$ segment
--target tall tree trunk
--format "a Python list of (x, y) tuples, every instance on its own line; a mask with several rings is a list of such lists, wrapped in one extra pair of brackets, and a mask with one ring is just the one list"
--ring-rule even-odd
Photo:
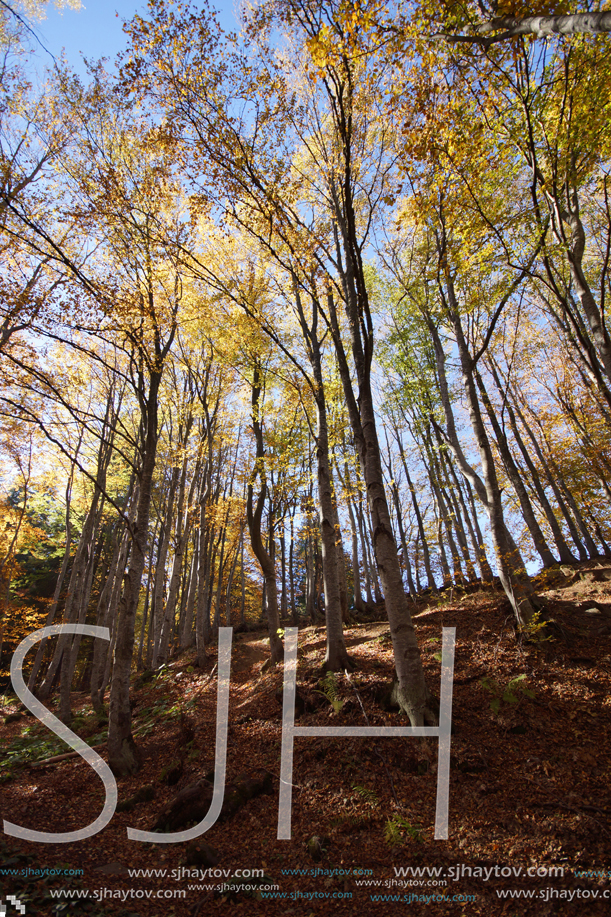
[(240, 555), (239, 549), (243, 531), (241, 528), (239, 540), (235, 547), (233, 559), (227, 580), (227, 583), (225, 593), (225, 626), (231, 626), (232, 620), (231, 594), (238, 560)]
[(360, 492), (358, 502), (355, 501), (355, 512), (357, 519), (361, 545), (361, 555), (362, 559), (367, 605), (370, 609), (374, 602), (372, 591), (372, 579), (368, 546), (366, 535), (362, 502), (362, 496)]
[(453, 581), (452, 576), (448, 562), (444, 544), (443, 533), (443, 524), (435, 492), (433, 492), (433, 503), (435, 511), (437, 541), (439, 552), (443, 583), (444, 588), (451, 586)]
[[(136, 665), (137, 670), (141, 671), (144, 666), (144, 644), (146, 634), (150, 635), (153, 622), (151, 604), (150, 605), (152, 587), (153, 573), (154, 546), (157, 538), (160, 519), (158, 518), (156, 522), (155, 529), (150, 543), (148, 555), (149, 555), (147, 579), (147, 586), (146, 590), (144, 612), (141, 626), (137, 660)], [(149, 623), (149, 612), (151, 612), (151, 619)]]
[[(193, 422), (193, 417), (190, 413), (180, 431), (179, 440), (179, 445), (185, 451), (180, 476), (176, 514), (176, 526), (174, 542), (174, 554), (165, 609), (159, 639), (157, 664), (166, 664), (169, 657), (170, 639), (175, 619), (176, 607), (181, 580), (183, 558), (190, 532), (190, 505), (198, 477), (197, 468), (195, 469), (188, 495), (186, 489), (187, 472), (189, 463), (186, 449)], [(187, 506), (185, 510), (185, 497)]]
[[(291, 621), (294, 626), (298, 626), (298, 617), (295, 593), (294, 545), (294, 518), (296, 510), (296, 504), (293, 504), (292, 512), (290, 512), (290, 533), (289, 556), (290, 605), (291, 609)], [(242, 609), (241, 613), (242, 623), (244, 623), (244, 534), (242, 529), (241, 538), (241, 573), (242, 595)]]
[(207, 530), (206, 523), (206, 505), (202, 503), (200, 510), (200, 533), (198, 567), (198, 587), (196, 611), (196, 664), (200, 667), (204, 666), (206, 658), (206, 644), (208, 637), (205, 619), (207, 612), (208, 584), (210, 573), (209, 550), (212, 533)]
[[(241, 593), (240, 616), (240, 623), (243, 628), (246, 626), (246, 619), (245, 615), (246, 603), (245, 577), (244, 558), (244, 530), (242, 527), (240, 541), (240, 589)], [(292, 601), (294, 601), (294, 593), (292, 590)], [(293, 605), (293, 614), (295, 619), (295, 610)], [(291, 585), (293, 590), (293, 579), (291, 579)], [(292, 542), (291, 544), (291, 552), (292, 550)]]
[(574, 543), (577, 548), (580, 560), (587, 560), (588, 556), (587, 552), (582, 542), (572, 517), (568, 510), (557, 482), (556, 477), (552, 472), (544, 456), (539, 443), (533, 431), (526, 420), (525, 416), (521, 410), (516, 406), (516, 412), (532, 444), (536, 455), (540, 462), (556, 500), (558, 506), (566, 523)]
[[(361, 580), (358, 547), (358, 538), (352, 494), (352, 487), (347, 458), (344, 451), (344, 477), (342, 477), (337, 458), (335, 456), (335, 468), (343, 489), (349, 516), (351, 535), (351, 548), (353, 579), (353, 607), (358, 613), (363, 613), (366, 607), (362, 597)], [(334, 506), (337, 512), (337, 500)]]
[(487, 392), (480, 374), (476, 372), (475, 377), (484, 405), (494, 431), (498, 449), (508, 476), (518, 497), (523, 516), (537, 551), (545, 568), (556, 564), (556, 559), (549, 548), (537, 521), (522, 478), (512, 456), (507, 439), (498, 421), (495, 411), (490, 402)]
[(321, 536), (323, 581), (324, 585), (326, 630), (326, 654), (322, 669), (335, 672), (353, 668), (345, 644), (343, 629), (344, 618), (347, 614), (345, 587), (342, 583), (343, 561), (343, 549), (333, 486), (325, 390), (322, 369), (322, 357), (318, 326), (319, 322), (319, 312), (317, 296), (312, 296), (312, 317), (310, 325), (306, 321), (298, 286), (295, 279), (294, 288), (297, 309), (300, 317), (302, 332), (309, 345), (308, 354), (314, 381), (313, 391), (317, 412), (317, 426), (315, 435), (317, 470), (319, 521)]
[(343, 616), (338, 551), (342, 549), (341, 543), (337, 545), (337, 534), (335, 524), (335, 511), (329, 450), (327, 418), (325, 401), (318, 395), (317, 400), (317, 411), (318, 419), (316, 443), (317, 468), (318, 472), (319, 518), (321, 534), (323, 579), (324, 583), (326, 628), (326, 654), (323, 666), (324, 670), (337, 672), (353, 668), (347, 652), (343, 632)]
[(288, 589), (287, 566), (286, 549), (285, 526), (285, 517), (283, 517), (280, 523), (280, 531), (279, 540), (280, 544), (281, 588), (280, 615), (281, 622), (286, 621), (288, 614)]
[(397, 692), (402, 709), (408, 714), (413, 727), (436, 721), (434, 702), (426, 685), (421, 659), (404, 589), (396, 542), (393, 534), (384, 485), (380, 447), (377, 434), (375, 407), (371, 387), (371, 361), (373, 342), (372, 332), (366, 339), (364, 352), (360, 329), (364, 326), (371, 328), (366, 288), (355, 233), (354, 213), (350, 210), (347, 221), (338, 210), (346, 257), (345, 272), (342, 277), (351, 332), (352, 352), (358, 380), (359, 400), (355, 398), (350, 371), (343, 347), (334, 300), (330, 292), (327, 299), (328, 311), (343, 389), (365, 484), (373, 529), (375, 557), (383, 588), (386, 612), (389, 620), (398, 684)]
[[(101, 626), (109, 627), (112, 633), (116, 633), (116, 620), (123, 582), (130, 551), (132, 546), (132, 537), (128, 528), (123, 535), (122, 540), (118, 538), (116, 547), (114, 551), (108, 576), (99, 600), (100, 620)], [(93, 709), (100, 715), (104, 714), (103, 700), (104, 692), (107, 681), (104, 676), (109, 666), (108, 664), (112, 655), (110, 644), (105, 641), (95, 641), (90, 688), (90, 692)], [(135, 518), (138, 488), (136, 484), (128, 515), (129, 522), (132, 526)]]
[[(96, 476), (96, 485), (89, 510), (86, 516), (73, 563), (64, 609), (64, 623), (75, 623), (79, 618), (85, 599), (95, 544), (95, 535), (99, 521), (101, 490), (104, 486), (105, 470), (102, 466), (106, 459), (102, 450), (98, 453), (98, 468)], [(62, 709), (61, 714), (69, 721), (71, 717), (69, 704), (71, 675), (70, 666), (70, 649), (72, 642), (72, 635), (61, 635), (58, 640), (54, 654), (39, 690), (39, 696), (42, 701), (48, 699), (58, 671), (62, 666), (65, 672)]]
[(366, 607), (362, 597), (359, 554), (358, 549), (358, 540), (354, 509), (351, 496), (347, 494), (347, 503), (351, 528), (352, 544), (353, 591), (353, 604), (355, 609), (359, 612), (364, 612)]
[[(66, 488), (65, 497), (66, 504), (65, 517), (65, 543), (63, 560), (56, 584), (52, 601), (45, 623), (45, 627), (51, 626), (55, 619), (64, 582), (69, 565), (72, 539), (71, 500), (75, 465), (73, 463)], [(34, 693), (38, 675), (42, 662), (48, 637), (40, 641), (28, 683), (28, 690)]]
[(467, 479), (463, 477), (463, 483), (467, 492), (468, 506), (464, 499), (461, 484), (455, 471), (453, 461), (448, 457), (448, 462), (457, 491), (459, 495), (465, 518), (466, 519), (475, 556), (480, 567), (481, 576), (483, 583), (492, 584), (494, 577), (487, 559), (484, 541), (479, 522), (471, 485)]
[[(474, 367), (464, 335), (451, 277), (445, 276), (448, 299), (446, 305), (454, 330), (462, 372), (462, 378), (470, 419), (482, 465), (483, 481), (467, 461), (458, 440), (445, 372), (445, 356), (440, 338), (434, 323), (429, 319), (429, 329), (432, 333), (437, 361), (438, 375), (447, 428), (446, 440), (453, 452), (461, 471), (473, 486), (489, 517), (492, 537), (500, 579), (513, 610), (520, 628), (527, 627), (538, 609), (533, 587), (516, 544), (505, 523), (501, 494), (490, 444), (481, 414), (474, 377)], [(445, 300), (445, 292), (441, 289), (442, 296)]]
[(460, 504), (451, 483), (448, 488), (444, 490), (444, 494), (450, 506), (455, 529), (458, 542), (467, 573), (467, 577), (470, 582), (474, 582), (478, 579), (473, 562), (469, 551), (466, 532), (463, 522), (463, 518)]
[(414, 567), (416, 584), (417, 594), (421, 594), (423, 590), (420, 577), (420, 532), (417, 530), (414, 546)]
[(153, 597), (154, 617), (154, 636), (152, 666), (154, 670), (160, 666), (161, 643), (165, 619), (165, 608), (164, 603), (167, 559), (171, 541), (174, 522), (176, 492), (179, 485), (180, 473), (178, 466), (173, 466), (171, 470), (170, 484), (168, 489), (164, 520), (161, 528), (155, 575)]
[(402, 440), (397, 426), (393, 423), (393, 430), (398, 446), (404, 472), (405, 472), (407, 485), (409, 489), (416, 518), (422, 546), (423, 557), (428, 584), (428, 588), (435, 592), (437, 588), (431, 566), (429, 549), (424, 528), (423, 520), (416, 495), (416, 491), (413, 485), (408, 468), (405, 452)]
[[(72, 619), (78, 623), (84, 623), (88, 610), (97, 558), (97, 539), (103, 508), (103, 496), (95, 520), (94, 530), (91, 534), (87, 563), (84, 573), (81, 593), (73, 604)], [(81, 635), (75, 635), (71, 643), (67, 644), (62, 657), (60, 689), (60, 717), (63, 722), (69, 724), (72, 718), (71, 705), (71, 697), (72, 683), (76, 666), (81, 639)]]
[(199, 530), (196, 530), (193, 542), (187, 587), (187, 595), (181, 622), (179, 645), (180, 650), (184, 650), (193, 645), (193, 634), (194, 612), (196, 606), (197, 588), (198, 558)]
[(129, 693), (131, 667), (135, 637), (135, 623), (147, 545), (152, 484), (156, 460), (158, 437), (158, 398), (162, 372), (162, 355), (158, 354), (159, 369), (150, 372), (148, 397), (140, 390), (143, 413), (142, 460), (139, 477), (139, 494), (136, 518), (132, 526), (132, 545), (128, 570), (125, 578), (118, 616), (109, 709), (108, 762), (115, 775), (122, 776), (136, 773), (140, 769), (141, 757), (131, 732), (131, 711)]
[(305, 608), (306, 618), (313, 624), (317, 624), (316, 598), (315, 593), (316, 587), (315, 583), (316, 579), (314, 552), (315, 525), (313, 511), (313, 502), (311, 494), (312, 488), (310, 485), (310, 492), (306, 501), (308, 523), (304, 545), (305, 579)]
[(574, 563), (575, 559), (565, 539), (555, 514), (548, 500), (538, 471), (534, 464), (520, 432), (516, 418), (516, 413), (519, 413), (519, 407), (515, 404), (515, 412), (511, 400), (507, 397), (499, 377), (496, 366), (493, 360), (489, 358), (489, 367), (498, 390), (502, 397), (514, 438), (523, 457), (530, 474), (531, 481), (539, 503), (545, 515), (557, 548), (561, 562), (567, 564)]
[(385, 431), (387, 460), (385, 463), (388, 471), (390, 483), (390, 488), (394, 505), (397, 522), (403, 554), (403, 560), (406, 572), (408, 588), (409, 593), (413, 594), (417, 591), (413, 580), (406, 536), (404, 527), (402, 510), (396, 478), (394, 473), (389, 441), (387, 431)]
[[(270, 647), (270, 664), (274, 666), (283, 661), (283, 647), (280, 635), (280, 625), (278, 607), (276, 574), (275, 565), (270, 552), (266, 551), (261, 534), (261, 520), (267, 492), (267, 486), (265, 472), (265, 455), (261, 417), (260, 397), (263, 383), (261, 367), (257, 363), (254, 367), (252, 390), (252, 420), (256, 443), (256, 456), (255, 467), (248, 485), (247, 498), (247, 519), (252, 549), (261, 567), (265, 581), (267, 597), (267, 618)], [(258, 476), (260, 480), (260, 487), (256, 505), (254, 505), (254, 482)]]
[(435, 499), (440, 519), (445, 529), (446, 540), (452, 560), (453, 574), (453, 579), (456, 584), (461, 584), (465, 582), (460, 562), (459, 553), (453, 535), (452, 522), (439, 482), (439, 471), (437, 463), (434, 458), (432, 445), (429, 439), (426, 444), (428, 456), (428, 463), (427, 468), (432, 491)]
[(443, 469), (447, 486), (446, 493), (451, 504), (458, 539), (469, 579), (474, 582), (478, 579), (468, 547), (467, 535), (465, 529), (465, 523), (469, 531), (476, 558), (479, 556), (478, 547), (458, 479), (453, 467), (453, 463), (446, 449), (439, 439), (440, 451), (440, 464)]
[(220, 614), (223, 579), (225, 568), (225, 550), (227, 539), (227, 515), (225, 521), (221, 529), (220, 538), (220, 552), (218, 566), (218, 572), (215, 597), (214, 602), (214, 613), (213, 620), (215, 633), (218, 633), (218, 630), (221, 625)]

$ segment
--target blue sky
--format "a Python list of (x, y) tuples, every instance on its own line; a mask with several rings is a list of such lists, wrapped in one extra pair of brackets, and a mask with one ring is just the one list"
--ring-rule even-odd
[[(122, 21), (131, 19), (135, 13), (145, 11), (147, 7), (146, 0), (82, 0), (83, 6), (80, 11), (64, 10), (61, 14), (50, 3), (47, 9), (47, 18), (36, 27), (36, 32), (44, 46), (58, 58), (64, 47), (68, 61), (79, 73), (84, 73), (81, 54), (93, 60), (106, 57), (112, 60), (125, 47), (126, 37), (122, 30)], [(217, 0), (211, 4), (219, 10), (222, 25), (227, 31), (236, 27), (234, 13), (238, 0)], [(42, 60), (46, 56), (39, 46), (38, 51)]]

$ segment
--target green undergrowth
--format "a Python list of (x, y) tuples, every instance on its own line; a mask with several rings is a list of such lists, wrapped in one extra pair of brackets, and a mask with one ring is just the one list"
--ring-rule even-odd
[(498, 715), (503, 705), (517, 705), (522, 696), (531, 699), (535, 697), (534, 692), (528, 688), (525, 682), (527, 678), (527, 674), (521, 674), (509, 680), (505, 686), (492, 678), (484, 678), (480, 680), (480, 684), (485, 691), (492, 695), (489, 705), (490, 709), (495, 716)]
[[(9, 782), (21, 768), (69, 752), (70, 748), (36, 718), (28, 718), (19, 734), (14, 737), (4, 751), (3, 758), (3, 771), (0, 777), (0, 784)], [(181, 715), (195, 707), (195, 699), (174, 701), (163, 694), (150, 706), (136, 709), (134, 717), (134, 735), (142, 737), (149, 735), (159, 726), (160, 720), (168, 721), (179, 720)], [(91, 747), (100, 745), (106, 742), (108, 737), (107, 719), (81, 709), (73, 719), (69, 727)], [(170, 673), (160, 673), (159, 680), (163, 683)]]
[[(5, 749), (3, 759), (4, 768), (0, 779), (0, 783), (5, 783), (12, 779), (17, 770), (27, 765), (65, 753), (69, 750), (67, 745), (46, 727), (36, 719), (30, 725), (26, 725)], [(70, 728), (90, 746), (94, 746), (103, 743), (107, 737), (107, 728), (100, 728), (100, 722), (95, 715), (87, 717), (76, 717), (72, 722)]]

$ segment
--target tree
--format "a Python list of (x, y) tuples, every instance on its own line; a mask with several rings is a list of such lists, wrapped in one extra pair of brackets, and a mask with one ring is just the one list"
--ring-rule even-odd
[[(403, 587), (396, 540), (393, 532), (385, 489), (371, 382), (374, 331), (362, 253), (367, 240), (367, 229), (374, 217), (376, 204), (388, 186), (389, 165), (383, 148), (384, 130), (373, 100), (380, 87), (376, 70), (360, 43), (358, 25), (345, 26), (340, 9), (333, 4), (308, 5), (297, 2), (277, 3), (276, 12), (280, 24), (291, 28), (311, 57), (304, 64), (312, 100), (312, 122), (326, 127), (314, 130), (309, 140), (309, 150), (316, 150), (323, 190), (321, 203), (331, 221), (336, 250), (324, 267), (335, 271), (328, 281), (325, 318), (334, 344), (349, 417), (366, 486), (373, 527), (374, 550), (382, 584), (393, 644), (401, 704), (414, 726), (435, 720)], [(341, 301), (348, 318), (352, 362), (355, 368), (358, 396), (355, 392), (340, 328), (336, 297)], [(366, 137), (374, 124), (383, 145), (371, 159)], [(363, 176), (367, 176), (365, 189), (361, 191)], [(265, 29), (267, 16), (261, 17)]]
[[(268, 491), (263, 433), (261, 396), (264, 388), (264, 370), (256, 355), (252, 368), (252, 410), (251, 417), (256, 446), (255, 465), (248, 485), (247, 498), (247, 518), (252, 548), (263, 571), (267, 601), (266, 607), (271, 655), (270, 659), (272, 667), (283, 660), (283, 647), (280, 635), (280, 623), (277, 592), (276, 572), (273, 548), (273, 524), (269, 528), (269, 542), (266, 550), (263, 540), (261, 526), (262, 515)], [(254, 503), (254, 488), (257, 477), (260, 483), (256, 503)]]

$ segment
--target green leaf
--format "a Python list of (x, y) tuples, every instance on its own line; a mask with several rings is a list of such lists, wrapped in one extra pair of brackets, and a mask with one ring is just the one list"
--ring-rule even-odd
[(526, 674), (522, 674), (518, 676), (517, 676), (510, 680), (508, 684), (508, 688), (510, 688), (514, 687), (527, 678)]

